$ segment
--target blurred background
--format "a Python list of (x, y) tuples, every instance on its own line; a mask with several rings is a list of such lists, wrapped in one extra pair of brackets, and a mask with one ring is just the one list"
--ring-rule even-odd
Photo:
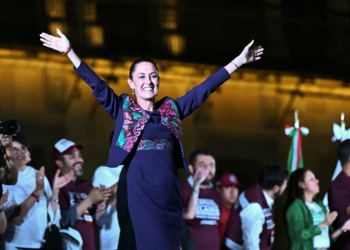
[[(294, 125), (294, 111), (298, 109), (300, 125), (310, 129), (310, 134), (303, 138), (304, 165), (312, 170), (320, 180), (321, 189), (320, 198), (325, 194), (337, 162), (336, 151), (339, 142), (331, 142), (333, 122), (339, 124), (341, 112), (345, 113), (345, 122), (350, 121), (350, 48), (350, 0), (175, 0), (1, 0), (0, 17), (0, 121), (15, 119), (20, 123), (21, 129), (31, 140), (33, 151), (31, 165), (37, 168), (45, 164), (47, 176), (52, 176), (56, 168), (51, 156), (54, 143), (62, 138), (84, 143), (86, 148), (82, 151), (85, 162), (84, 178), (90, 181), (95, 168), (106, 163), (109, 146), (108, 138), (114, 127), (114, 123), (94, 98), (91, 90), (78, 76), (67, 58), (41, 45), (38, 35), (42, 32), (54, 34), (57, 27), (67, 36), (77, 54), (118, 93), (131, 93), (126, 81), (132, 60), (144, 56), (154, 59), (159, 66), (161, 81), (159, 99), (165, 96), (180, 97), (239, 54), (251, 40), (265, 48), (262, 60), (242, 67), (191, 116), (183, 120), (186, 155), (199, 148), (210, 148), (217, 153), (217, 175), (230, 171), (236, 174), (246, 188), (255, 183), (263, 166), (271, 162), (285, 166), (291, 141), (284, 133), (285, 124)], [(288, 238), (283, 226), (281, 209), (285, 199), (285, 195), (277, 202), (278, 212), (275, 249), (286, 249)], [(180, 181), (186, 180), (184, 170), (179, 170)]]

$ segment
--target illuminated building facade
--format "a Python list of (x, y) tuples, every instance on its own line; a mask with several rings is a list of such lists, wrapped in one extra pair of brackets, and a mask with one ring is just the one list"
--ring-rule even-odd
[[(0, 121), (16, 118), (20, 123), (22, 130), (28, 134), (34, 147), (33, 166), (46, 165), (48, 176), (54, 172), (51, 154), (53, 144), (63, 137), (86, 144), (83, 154), (86, 162), (85, 176), (88, 180), (96, 167), (105, 163), (108, 153), (108, 137), (115, 125), (92, 95), (90, 90), (74, 71), (68, 59), (40, 45), (39, 34), (43, 31), (53, 33), (57, 26), (68, 36), (75, 50), (118, 94), (131, 92), (126, 82), (129, 67), (134, 59), (141, 56), (153, 57), (159, 66), (161, 81), (159, 99), (166, 95), (176, 98), (193, 88), (221, 66), (229, 62), (253, 38), (266, 49), (263, 60), (239, 69), (208, 101), (191, 116), (183, 121), (186, 155), (198, 148), (210, 148), (218, 153), (218, 173), (234, 171), (246, 187), (254, 183), (261, 168), (270, 162), (286, 163), (290, 140), (284, 133), (284, 125), (294, 123), (293, 109), (298, 109), (301, 125), (310, 128), (310, 135), (303, 139), (304, 164), (314, 171), (321, 181), (321, 194), (325, 192), (336, 164), (336, 149), (338, 144), (331, 142), (333, 123), (340, 123), (340, 113), (345, 112), (345, 121), (349, 121), (350, 113), (350, 70), (350, 52), (347, 48), (350, 40), (350, 1), (340, 0), (262, 0), (228, 1), (143, 0), (36, 0), (28, 1), (12, 0), (3, 2), (0, 11), (0, 99)], [(184, 173), (180, 171), (180, 178), (184, 179)]]

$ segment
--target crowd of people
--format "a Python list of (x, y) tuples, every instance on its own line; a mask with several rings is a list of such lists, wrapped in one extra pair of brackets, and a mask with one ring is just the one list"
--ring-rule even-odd
[[(155, 101), (161, 84), (157, 65), (150, 58), (140, 58), (131, 65), (128, 82), (132, 95), (124, 94), (118, 95), (86, 65), (74, 51), (67, 37), (57, 28), (58, 37), (44, 33), (40, 35), (43, 45), (67, 55), (79, 75), (91, 87), (93, 94), (115, 123), (115, 128), (110, 137), (110, 152), (106, 164), (95, 169), (92, 182), (82, 179), (84, 160), (81, 152), (85, 145), (63, 138), (54, 143), (52, 157), (58, 172), (49, 180), (45, 175), (45, 167), (35, 168), (30, 165), (32, 149), (28, 137), (20, 132), (14, 135), (0, 135), (1, 145), (4, 149), (5, 171), (0, 170), (3, 192), (0, 201), (0, 232), (5, 249), (16, 250), (38, 249), (129, 250), (219, 250), (223, 249), (240, 250), (270, 250), (273, 245), (276, 230), (274, 220), (275, 210), (275, 200), (279, 198), (287, 187), (288, 173), (282, 166), (272, 164), (265, 167), (255, 185), (244, 189), (234, 173), (226, 173), (218, 177), (215, 184), (216, 164), (216, 154), (208, 149), (195, 150), (187, 162), (185, 158), (181, 121), (190, 115), (241, 66), (260, 59), (264, 50), (261, 46), (253, 46), (254, 41), (250, 42), (238, 56), (207, 79), (180, 98), (174, 99), (168, 97)], [(290, 249), (319, 250), (328, 249), (334, 245), (335, 249), (350, 249), (350, 198), (350, 139), (340, 145), (338, 155), (344, 170), (332, 183), (329, 192), (329, 211), (315, 198), (319, 190), (318, 181), (310, 169), (299, 169), (290, 175), (286, 211), (286, 224), (290, 240)], [(62, 240), (48, 247), (48, 227), (53, 225), (61, 230), (56, 236)], [(184, 168), (189, 177), (184, 183), (179, 183), (177, 168)]]
[[(275, 212), (275, 201), (287, 188), (287, 200), (285, 216), (290, 242), (285, 244), (292, 250), (297, 249), (349, 249), (350, 243), (349, 231), (350, 227), (350, 202), (347, 197), (350, 174), (350, 140), (346, 140), (340, 144), (338, 155), (344, 169), (331, 184), (329, 191), (329, 211), (316, 196), (319, 192), (319, 182), (312, 171), (306, 168), (295, 170), (288, 178), (288, 172), (279, 165), (272, 164), (265, 167), (255, 185), (244, 189), (234, 173), (225, 173), (216, 179), (216, 156), (213, 151), (206, 149), (196, 150), (190, 156), (188, 167), (190, 175), (187, 180), (180, 184), (181, 198), (183, 208), (180, 230), (179, 250), (218, 250), (271, 249), (274, 241), (275, 227), (274, 218)], [(59, 140), (53, 147), (53, 160), (58, 168), (55, 175), (50, 181), (45, 175), (45, 167), (35, 169), (29, 165), (32, 149), (28, 139), (22, 132), (12, 136), (0, 135), (1, 144), (6, 148), (5, 160), (11, 163), (12, 174), (17, 182), (10, 181), (2, 185), (3, 193), (0, 203), (0, 230), (4, 249), (43, 249), (44, 233), (49, 223), (56, 224), (61, 230), (67, 249), (102, 250), (119, 249), (121, 231), (117, 206), (117, 192), (123, 165), (113, 168), (106, 166), (100, 166), (96, 169), (91, 183), (82, 179), (84, 159), (80, 151), (84, 149), (83, 144), (64, 139)], [(114, 139), (111, 133), (110, 142)]]

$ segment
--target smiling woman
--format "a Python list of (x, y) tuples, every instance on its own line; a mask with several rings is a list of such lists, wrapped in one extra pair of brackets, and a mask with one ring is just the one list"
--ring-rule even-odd
[(94, 95), (115, 122), (115, 131), (110, 150), (107, 166), (112, 167), (124, 166), (120, 176), (117, 194), (117, 207), (120, 227), (121, 229), (118, 250), (131, 250), (136, 249), (143, 250), (156, 249), (179, 250), (182, 215), (182, 207), (177, 169), (183, 167), (188, 173), (183, 144), (181, 121), (191, 114), (222, 84), (229, 79), (231, 74), (240, 66), (260, 59), (264, 49), (260, 47), (252, 47), (254, 41), (250, 42), (244, 49), (241, 54), (224, 67), (219, 70), (198, 86), (181, 97), (176, 99), (165, 97), (157, 102), (155, 100), (158, 93), (160, 80), (157, 66), (152, 60), (145, 58), (140, 58), (132, 64), (127, 82), (135, 95), (135, 100), (126, 94), (118, 95), (87, 66), (74, 52), (67, 37), (57, 29), (58, 38), (43, 32), (40, 36), (44, 46), (54, 49), (69, 57), (76, 71), (92, 89)]
[(158, 93), (159, 89), (159, 80), (160, 80), (157, 66), (151, 59), (147, 58), (140, 58), (133, 62), (130, 69), (129, 77), (127, 81), (132, 91), (134, 95), (135, 93), (138, 104), (145, 110), (152, 111), (154, 110), (155, 98)]

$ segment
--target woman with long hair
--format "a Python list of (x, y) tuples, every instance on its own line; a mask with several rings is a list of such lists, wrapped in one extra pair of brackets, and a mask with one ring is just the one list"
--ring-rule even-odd
[[(319, 181), (315, 176), (313, 172), (305, 168), (295, 170), (290, 176), (288, 188), (287, 209), (286, 218), (287, 226), (290, 239), (290, 250), (314, 250), (312, 249), (324, 250), (329, 248), (331, 244), (329, 233), (329, 228), (337, 216), (337, 212), (332, 212), (328, 211), (320, 200), (316, 199), (316, 196), (319, 192)], [(337, 238), (342, 232), (350, 229), (350, 221), (348, 220), (341, 228), (333, 232), (331, 238)]]

